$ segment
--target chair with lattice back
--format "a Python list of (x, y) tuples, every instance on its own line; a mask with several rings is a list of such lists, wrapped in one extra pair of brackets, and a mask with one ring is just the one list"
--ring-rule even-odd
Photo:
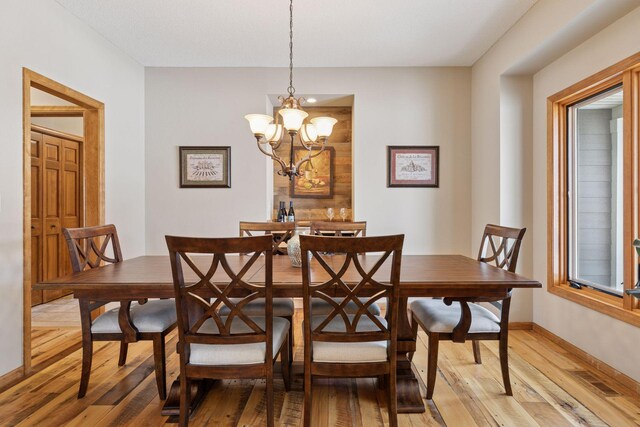
[[(81, 376), (78, 398), (82, 398), (86, 393), (91, 372), (93, 341), (120, 341), (120, 351), (118, 365), (123, 366), (126, 360), (129, 343), (144, 340), (153, 341), (156, 382), (160, 399), (166, 399), (165, 336), (177, 326), (174, 300), (158, 300), (133, 302), (124, 295), (119, 307), (108, 311), (91, 320), (92, 312), (111, 301), (90, 300), (79, 298), (81, 321), (83, 354)], [(75, 273), (121, 262), (123, 258), (116, 228), (113, 224), (93, 227), (63, 229), (69, 252), (72, 268)]]
[[(427, 400), (433, 397), (437, 367), (438, 349), (439, 340), (447, 340), (458, 342), (471, 339), (475, 362), (481, 364), (479, 340), (498, 340), (501, 369), (506, 395), (512, 395), (508, 365), (508, 327), (511, 293), (510, 289), (506, 297), (483, 297), (431, 299), (420, 298), (409, 304), (412, 315), (412, 326), (414, 338), (417, 337), (418, 325), (428, 334)], [(522, 240), (527, 228), (518, 229), (489, 224), (485, 228), (477, 260), (511, 272), (515, 272)], [(500, 310), (500, 317), (496, 316), (493, 312), (477, 303), (490, 303)]]
[[(239, 224), (240, 236), (269, 235), (273, 238), (273, 254), (286, 254), (286, 244), (293, 234), (295, 230), (295, 222), (251, 222), (241, 221)], [(291, 354), (293, 354), (294, 339), (293, 341), (293, 318), (295, 310), (294, 302), (292, 298), (273, 298), (273, 315), (277, 317), (282, 317), (288, 320), (290, 324), (289, 344)], [(251, 316), (260, 316), (264, 311), (264, 300), (258, 299), (248, 303), (245, 307), (245, 312)], [(228, 308), (222, 305), (221, 310), (222, 314), (228, 313)]]
[(310, 235), (316, 235), (341, 236), (366, 237), (367, 221), (355, 221), (351, 222), (339, 221), (315, 221), (310, 223)]
[[(400, 270), (403, 235), (372, 237), (325, 237), (301, 235), (304, 320), (304, 390), (305, 394), (304, 413), (304, 425), (309, 426), (311, 422), (312, 392), (312, 380), (314, 376), (333, 377), (385, 377), (387, 386), (389, 419), (391, 427), (397, 425), (396, 375), (397, 326)], [(312, 301), (315, 297), (321, 299), (333, 308), (330, 313), (314, 314)], [(384, 318), (371, 312), (370, 307), (382, 299), (387, 299), (387, 310)], [(320, 277), (318, 270), (329, 275), (329, 279), (321, 283), (312, 282), (310, 263), (318, 263), (313, 277)], [(330, 295), (336, 292), (345, 296), (337, 302)], [(349, 304), (357, 306), (355, 311), (345, 310)], [(327, 260), (327, 253), (333, 253), (332, 260)]]
[[(180, 408), (179, 425), (188, 425), (191, 382), (195, 379), (209, 378), (220, 379), (251, 378), (266, 378), (266, 388), (267, 424), (272, 427), (274, 420), (273, 366), (277, 356), (281, 354), (282, 370), (286, 391), (290, 386), (289, 320), (273, 316), (272, 277), (272, 245), (270, 236), (261, 236), (238, 238), (194, 238), (166, 236), (173, 276), (179, 335), (178, 350), (180, 357)], [(264, 299), (264, 309), (260, 316), (250, 315), (245, 309), (252, 301)], [(249, 255), (238, 256), (233, 260), (240, 266), (232, 268), (228, 255), (240, 253)], [(256, 273), (257, 260), (263, 260), (265, 266)], [(255, 282), (250, 282), (247, 276), (257, 275)]]

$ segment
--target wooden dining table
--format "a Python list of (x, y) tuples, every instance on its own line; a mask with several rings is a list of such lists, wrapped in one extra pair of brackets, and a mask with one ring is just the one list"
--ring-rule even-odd
[[(401, 267), (399, 313), (406, 313), (408, 297), (432, 297), (453, 298), (476, 297), (506, 297), (513, 288), (538, 288), (542, 285), (537, 281), (461, 255), (403, 255)], [(52, 290), (70, 290), (77, 299), (109, 301), (134, 301), (149, 298), (169, 298), (174, 296), (174, 288), (168, 256), (142, 256), (113, 264), (38, 283), (33, 289)], [(408, 316), (400, 315), (398, 322), (398, 339), (397, 392), (399, 413), (417, 413), (425, 411), (417, 379), (407, 355), (417, 349)], [(288, 256), (273, 256), (273, 297), (302, 297), (302, 280), (301, 269), (292, 266)], [(174, 415), (178, 413), (179, 382), (175, 381), (163, 408), (163, 415)], [(324, 283), (331, 278), (313, 259), (311, 266), (311, 283)], [(259, 283), (263, 278), (263, 262), (258, 260), (244, 277), (250, 282)], [(469, 310), (462, 310), (463, 314), (453, 333), (463, 341), (470, 323), (465, 314)], [(228, 256), (230, 266), (235, 272), (246, 262), (248, 255)], [(227, 274), (219, 268), (210, 281), (217, 285), (222, 286), (229, 282)], [(351, 267), (343, 276), (343, 281), (348, 284), (360, 282), (361, 276)], [(386, 262), (377, 272), (374, 278), (389, 278), (390, 262)], [(122, 329), (128, 341), (136, 341), (136, 329), (129, 325)], [(211, 257), (193, 257), (196, 264), (206, 272)], [(379, 259), (375, 256), (363, 255), (360, 260), (364, 267), (371, 266)], [(343, 265), (344, 255), (330, 255), (326, 257), (335, 266)], [(193, 394), (192, 410), (206, 392), (204, 388)], [(185, 282), (193, 282), (198, 280), (194, 273), (185, 271)], [(340, 296), (340, 290), (336, 285), (334, 296)], [(122, 311), (121, 319), (129, 318)]]

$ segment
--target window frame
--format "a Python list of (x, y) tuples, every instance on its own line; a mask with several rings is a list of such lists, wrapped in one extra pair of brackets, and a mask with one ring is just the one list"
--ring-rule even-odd
[(623, 160), (623, 217), (624, 291), (633, 288), (638, 279), (638, 258), (632, 244), (639, 231), (639, 182), (640, 160), (639, 154), (640, 102), (640, 56), (639, 52), (547, 98), (547, 220), (547, 291), (554, 294), (631, 324), (640, 326), (640, 308), (638, 300), (624, 292), (622, 298), (589, 288), (575, 289), (569, 285), (568, 233), (570, 225), (568, 214), (568, 142), (568, 108), (590, 97), (619, 85), (623, 87)]

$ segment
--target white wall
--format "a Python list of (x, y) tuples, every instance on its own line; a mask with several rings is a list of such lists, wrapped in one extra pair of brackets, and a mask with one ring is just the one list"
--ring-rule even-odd
[[(640, 9), (636, 9), (595, 36), (535, 74), (534, 79), (534, 132), (533, 171), (534, 229), (539, 231), (534, 239), (534, 276), (543, 282), (546, 275), (546, 212), (546, 101), (547, 97), (639, 51), (640, 34)], [(534, 292), (534, 322), (567, 340), (592, 355), (635, 379), (640, 381), (640, 367), (637, 356), (638, 343), (640, 339), (640, 329), (551, 294), (545, 291)]]
[(118, 225), (125, 257), (144, 254), (144, 68), (128, 57), (53, 1), (26, 1), (14, 0), (0, 2), (1, 23), (0, 30), (0, 142), (2, 149), (0, 160), (0, 267), (0, 355), (0, 375), (22, 365), (22, 298), (23, 294), (22, 267), (23, 192), (22, 187), (22, 67), (26, 67), (106, 103), (106, 220)]
[[(354, 158), (354, 205), (357, 219), (368, 220), (368, 234), (406, 233), (405, 248), (406, 253), (469, 253), (470, 212), (469, 170), (470, 112), (470, 73), (468, 68), (308, 68), (295, 70), (295, 85), (299, 93), (337, 93), (354, 95), (353, 124)], [(244, 115), (253, 112), (265, 112), (266, 95), (283, 93), (287, 88), (287, 69), (249, 68), (146, 68), (146, 220), (147, 251), (150, 255), (166, 253), (164, 234), (229, 236), (238, 234), (238, 220), (265, 220), (265, 204), (272, 187), (265, 179), (272, 165), (257, 149)], [(440, 189), (386, 188), (386, 145), (441, 145)], [(232, 189), (178, 189), (178, 149), (179, 145), (231, 145)]]

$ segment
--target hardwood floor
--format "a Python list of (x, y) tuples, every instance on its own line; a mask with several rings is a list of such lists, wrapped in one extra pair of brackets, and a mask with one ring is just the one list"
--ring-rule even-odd
[[(441, 343), (439, 369), (433, 401), (425, 401), (428, 410), (423, 414), (399, 415), (399, 424), (405, 426), (508, 426), (535, 425), (550, 426), (581, 425), (602, 426), (640, 425), (640, 398), (622, 385), (601, 374), (538, 333), (518, 330), (510, 334), (510, 363), (514, 397), (504, 395), (499, 367), (497, 342), (482, 342), (483, 365), (474, 365), (471, 344)], [(76, 351), (21, 383), (0, 394), (0, 425), (22, 425), (53, 426), (66, 425), (91, 426), (132, 425), (157, 426), (176, 421), (160, 415), (162, 402), (158, 399), (154, 375), (151, 343), (143, 342), (130, 345), (127, 366), (117, 368), (118, 343), (96, 342), (92, 375), (87, 395), (79, 401), (76, 397), (80, 375), (80, 351)], [(314, 425), (365, 426), (385, 425), (387, 420), (384, 390), (379, 390), (374, 379), (343, 380), (334, 379), (314, 381)], [(264, 425), (266, 413), (263, 381), (234, 380), (215, 385), (191, 420), (191, 425)], [(301, 377), (297, 375), (293, 391), (285, 394), (282, 380), (275, 380), (276, 421), (283, 426), (301, 426), (303, 398)], [(167, 370), (169, 382), (177, 377), (178, 364), (175, 346), (177, 337), (174, 331), (167, 343)], [(421, 333), (414, 361), (421, 378), (426, 379), (426, 336)], [(297, 327), (296, 340), (296, 360), (302, 360), (301, 335)], [(298, 311), (296, 321), (302, 317)]]

